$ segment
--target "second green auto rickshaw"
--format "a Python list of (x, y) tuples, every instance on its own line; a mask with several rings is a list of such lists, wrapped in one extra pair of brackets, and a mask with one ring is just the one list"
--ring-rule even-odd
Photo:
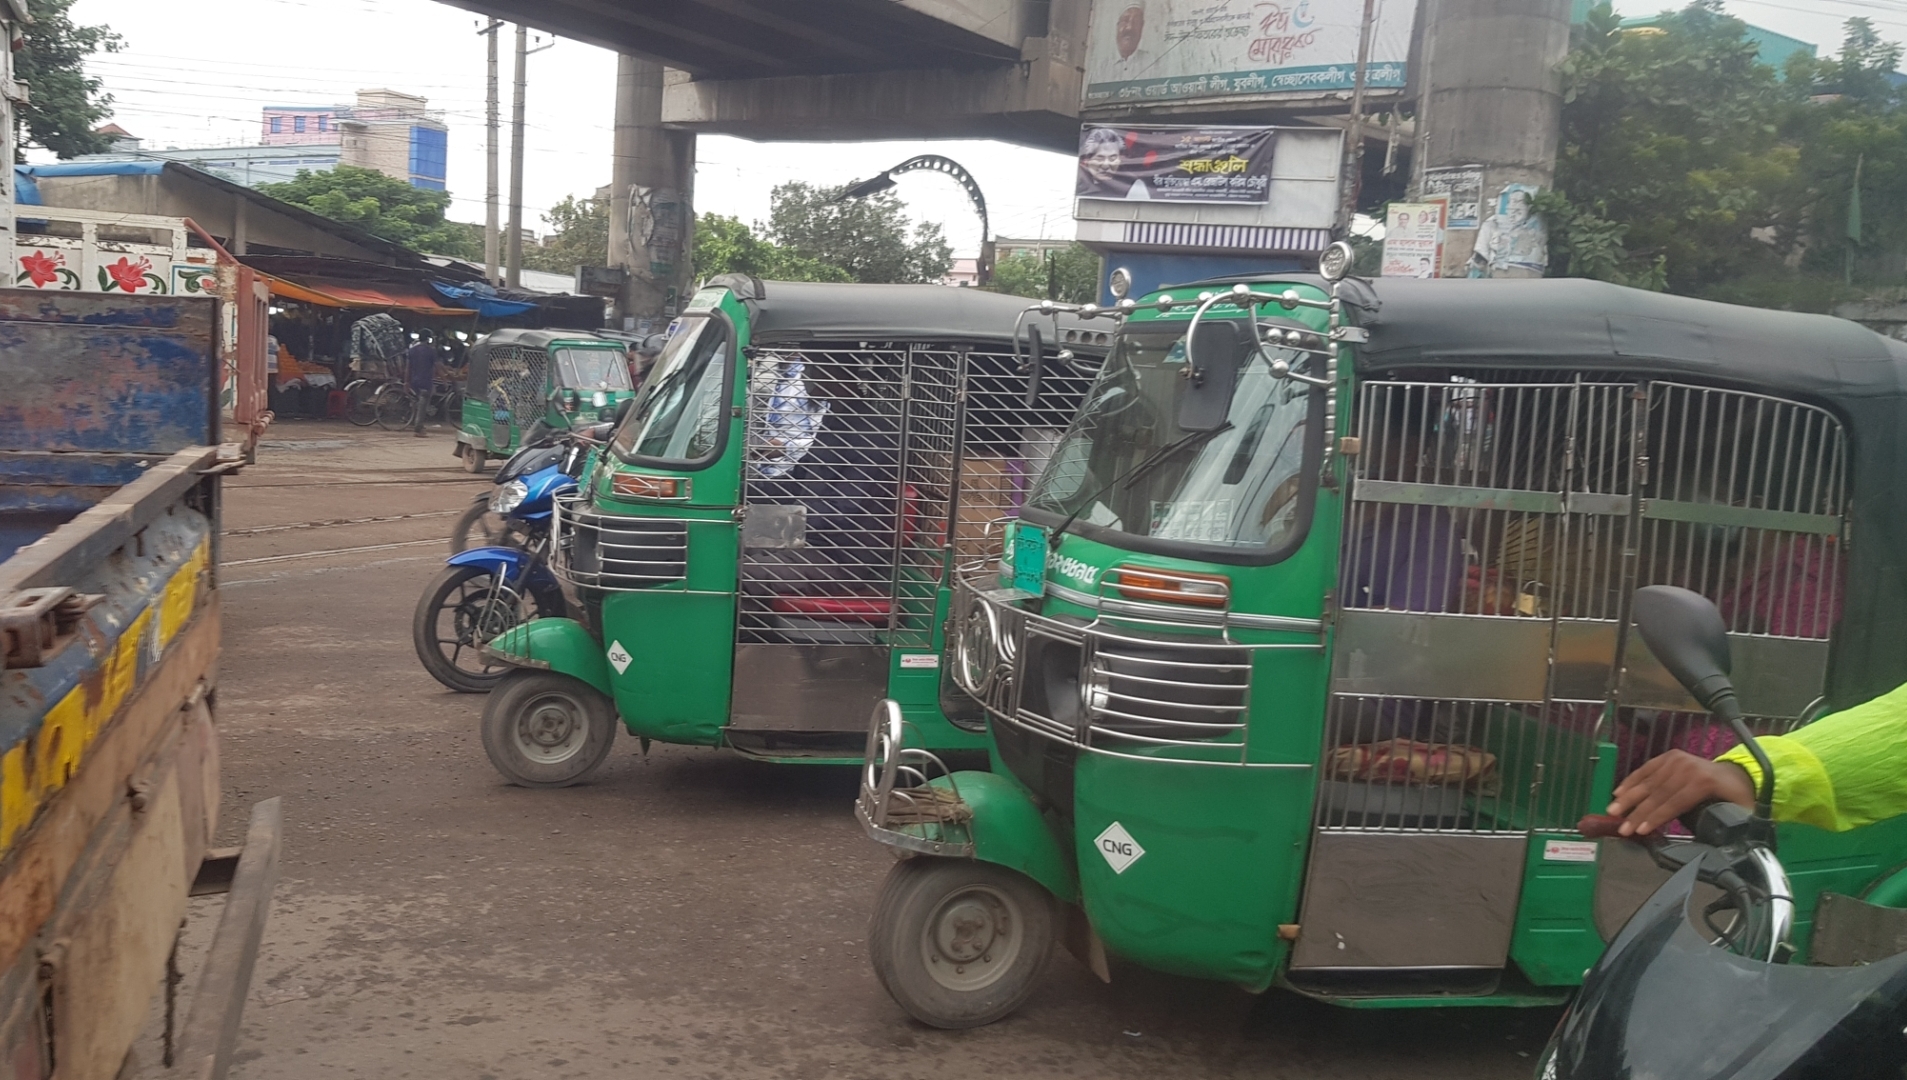
[(504, 776), (527, 785), (573, 784), (600, 763), (618, 726), (645, 740), (725, 747), (763, 760), (859, 763), (867, 709), (892, 698), (935, 749), (982, 752), (984, 719), (979, 707), (944, 683), (940, 660), (952, 568), (997, 560), (1001, 521), (1016, 514), (1029, 484), (1084, 397), (1111, 333), (1066, 322), (1059, 343), (1017, 323), (1027, 301), (975, 290), (928, 286), (785, 283), (729, 274), (695, 293), (624, 421), (574, 496), (556, 500), (551, 566), (580, 599), (582, 619), (535, 619), (489, 644), (487, 654), (518, 668), (492, 692), (482, 721), (486, 750)]
[(507, 457), (521, 447), (524, 435), (540, 422), (559, 431), (584, 427), (614, 418), (618, 404), (634, 393), (624, 343), (580, 330), (500, 329), (487, 335), (469, 349), (456, 449), (468, 471), (478, 472), (489, 457)]
[[(1640, 585), (1675, 584), (1709, 596), (1728, 619), (1738, 692), (1758, 731), (1781, 732), (1907, 681), (1907, 582), (1897, 554), (1907, 548), (1907, 347), (1846, 321), (1656, 295), (1585, 280), (1469, 281), (1351, 280), (1343, 247), (1326, 257), (1327, 274), (1203, 282), (1081, 313), (1119, 319), (1113, 352), (1029, 496), (1002, 563), (956, 583), (947, 662), (962, 690), (985, 706), (992, 772), (947, 772), (896, 708), (876, 707), (857, 813), (872, 836), (901, 853), (872, 917), (870, 958), (895, 1000), (925, 1023), (960, 1028), (999, 1019), (1026, 998), (1056, 939), (1106, 976), (1110, 959), (1262, 990), (1277, 985), (1350, 1007), (1559, 1003), (1664, 873), (1630, 844), (1586, 839), (1575, 823), (1605, 806), (1619, 777), (1673, 747), (1711, 756), (1733, 744), (1631, 633), (1631, 599)], [(1804, 955), (1823, 893), (1857, 895), (1907, 862), (1907, 818), (1843, 834), (1783, 825), (1780, 856), (1791, 872)]]

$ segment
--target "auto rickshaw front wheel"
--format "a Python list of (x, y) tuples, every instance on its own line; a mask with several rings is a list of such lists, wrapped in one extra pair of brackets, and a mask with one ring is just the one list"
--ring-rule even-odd
[(1052, 952), (1056, 922), (1055, 903), (1045, 889), (1020, 873), (996, 864), (969, 859), (913, 857), (898, 862), (888, 876), (869, 926), (870, 957), (878, 978), (899, 1005), (922, 1023), (947, 1030), (983, 1026), (1014, 1012), (1030, 995)]
[(565, 787), (582, 781), (600, 765), (611, 748), (618, 719), (613, 702), (595, 688), (570, 676), (547, 671), (519, 670), (508, 675), (489, 696), (481, 722), (481, 738), (492, 764), (513, 784), (537, 788)]

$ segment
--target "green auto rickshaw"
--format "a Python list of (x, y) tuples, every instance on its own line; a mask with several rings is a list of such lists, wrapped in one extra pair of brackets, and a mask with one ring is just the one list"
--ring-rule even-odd
[(520, 447), (524, 433), (540, 422), (558, 430), (591, 425), (614, 418), (618, 403), (634, 394), (624, 344), (585, 331), (504, 329), (488, 334), (469, 349), (456, 451), (470, 473), (480, 471), (489, 456), (507, 456)]
[[(876, 707), (857, 813), (870, 835), (901, 853), (872, 918), (869, 952), (881, 981), (911, 1015), (944, 1028), (988, 1023), (1018, 1007), (1058, 938), (1105, 978), (1112, 960), (1264, 990), (1275, 985), (1348, 1007), (1560, 1003), (1666, 873), (1635, 845), (1581, 834), (1624, 775), (1671, 748), (1712, 758), (1735, 742), (1666, 672), (1632, 631), (1632, 597), (1645, 584), (1679, 585), (1712, 599), (1729, 625), (1737, 692), (1757, 732), (1779, 733), (1907, 682), (1907, 578), (1898, 568), (1907, 540), (1907, 347), (1846, 321), (1653, 294), (1585, 280), (1470, 281), (1350, 280), (1342, 246), (1326, 257), (1325, 275), (1200, 282), (1085, 312), (1121, 323), (1100, 377), (1030, 493), (999, 565), (955, 583), (948, 670), (987, 714), (991, 772), (948, 772), (905, 710)], [(1907, 862), (1907, 817), (1841, 834), (1782, 824), (1779, 855), (1790, 871), (1803, 958), (1824, 893), (1854, 897)]]
[(647, 741), (725, 747), (756, 758), (790, 762), (860, 762), (867, 709), (891, 697), (936, 749), (983, 751), (984, 713), (942, 678), (942, 636), (954, 568), (997, 563), (1003, 531), (1094, 378), (1111, 333), (1070, 319), (1048, 327), (1019, 325), (1027, 300), (940, 286), (789, 283), (725, 274), (694, 293), (621, 426), (573, 495), (556, 500), (551, 567), (580, 600), (581, 619), (538, 618), (489, 643), (485, 654), (517, 668), (490, 695), (482, 722), (486, 750), (507, 779), (533, 787), (574, 783), (600, 764), (618, 725)]

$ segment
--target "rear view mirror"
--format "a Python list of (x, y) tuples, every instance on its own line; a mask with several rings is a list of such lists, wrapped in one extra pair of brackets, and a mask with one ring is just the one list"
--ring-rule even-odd
[(1027, 388), (1025, 398), (1025, 405), (1029, 408), (1035, 407), (1040, 390), (1045, 362), (1043, 339), (1038, 326), (1028, 326), (1026, 331), (1028, 342)]
[(1634, 596), (1634, 616), (1636, 627), (1651, 652), (1706, 710), (1718, 711), (1723, 698), (1733, 699), (1730, 647), (1723, 618), (1713, 603), (1701, 595), (1678, 587), (1657, 585), (1640, 588)]
[(1226, 423), (1239, 372), (1247, 356), (1248, 344), (1237, 323), (1220, 321), (1201, 321), (1192, 328), (1187, 353), (1187, 365), (1183, 374), (1188, 381), (1180, 400), (1178, 426), (1183, 432), (1212, 431)]
[(618, 403), (614, 415), (613, 424), (620, 425), (634, 405), (635, 401), (634, 397), (626, 397)]
[(1769, 820), (1775, 784), (1774, 767), (1746, 723), (1730, 677), (1731, 658), (1726, 625), (1716, 605), (1700, 594), (1678, 587), (1657, 585), (1640, 588), (1634, 596), (1634, 619), (1637, 630), (1652, 653), (1702, 707), (1725, 720), (1759, 766), (1762, 774), (1756, 796), (1756, 815)]

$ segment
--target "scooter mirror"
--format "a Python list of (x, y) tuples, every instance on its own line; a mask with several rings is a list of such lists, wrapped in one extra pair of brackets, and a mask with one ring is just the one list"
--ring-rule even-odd
[(1634, 596), (1634, 620), (1638, 631), (1651, 652), (1706, 710), (1716, 711), (1723, 698), (1733, 699), (1730, 649), (1723, 617), (1712, 602), (1699, 594), (1679, 587), (1656, 585), (1639, 589)]
[(1705, 597), (1684, 588), (1657, 585), (1638, 589), (1634, 597), (1634, 624), (1650, 651), (1704, 708), (1727, 722), (1762, 770), (1756, 797), (1756, 814), (1765, 820), (1770, 816), (1775, 780), (1772, 764), (1747, 725), (1730, 677), (1731, 659), (1726, 625), (1717, 607)]
[(1044, 345), (1039, 326), (1029, 326), (1026, 330), (1028, 354), (1027, 382), (1025, 398), (1025, 407), (1032, 408), (1036, 406), (1042, 382), (1046, 357)]
[(1201, 321), (1193, 328), (1185, 374), (1187, 383), (1180, 400), (1178, 426), (1183, 432), (1212, 431), (1226, 423), (1237, 384), (1238, 373), (1247, 356), (1248, 345), (1237, 324), (1227, 321)]

